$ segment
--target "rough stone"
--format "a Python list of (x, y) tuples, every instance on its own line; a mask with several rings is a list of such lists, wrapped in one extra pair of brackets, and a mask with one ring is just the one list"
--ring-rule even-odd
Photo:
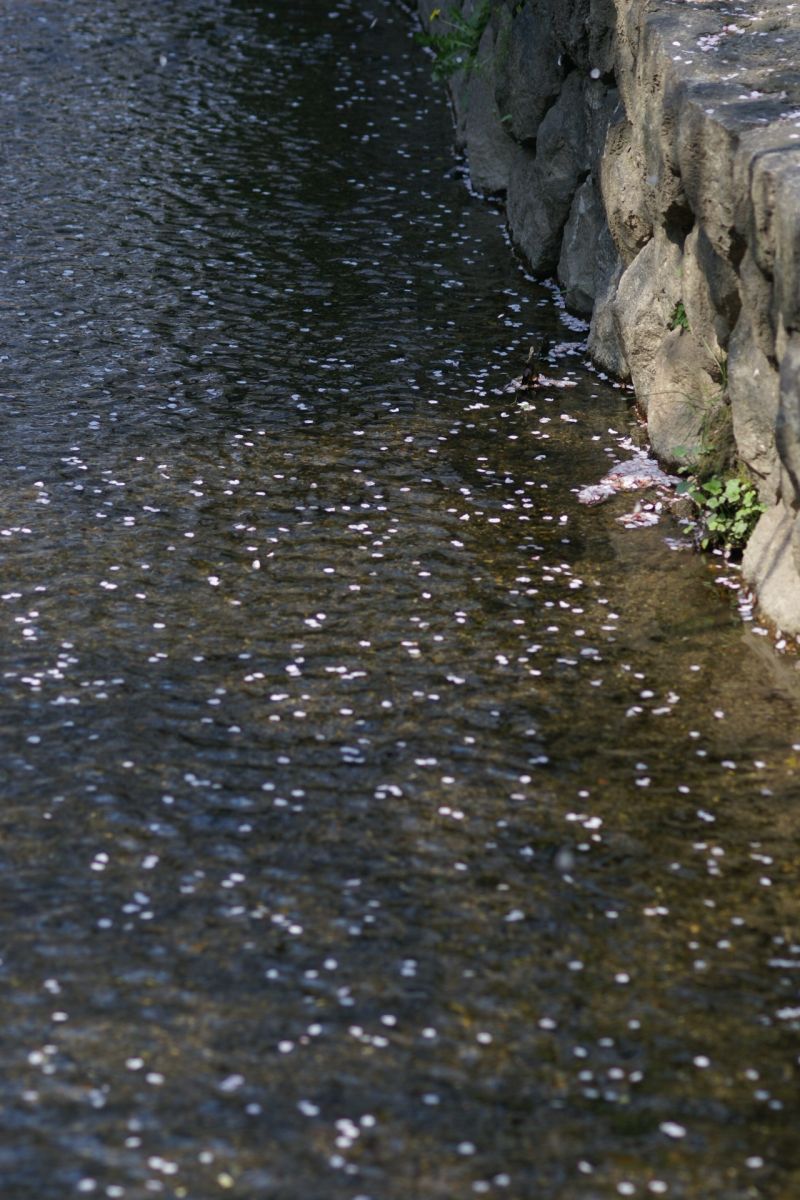
[(586, 140), (586, 110), (584, 104), (584, 79), (574, 71), (564, 85), (558, 101), (549, 111), (540, 126), (535, 153), (523, 152), (518, 156), (511, 173), (508, 191), (508, 221), (515, 241), (535, 271), (553, 271), (558, 263), (563, 232), (577, 187), (588, 173), (588, 160)]
[(565, 73), (552, 21), (544, 19), (541, 3), (530, 3), (514, 16), (505, 9), (500, 18), (496, 44), (498, 49), (495, 77), (495, 100), (507, 132), (521, 144), (534, 147), (541, 121), (560, 93)]
[(796, 562), (794, 548), (797, 520), (787, 508), (779, 504), (767, 509), (760, 519), (746, 549), (743, 560), (743, 573), (746, 579), (756, 590), (762, 607), (781, 630), (793, 634), (800, 632), (798, 617), (798, 596), (800, 592), (800, 575)]
[(614, 39), (615, 11), (614, 0), (574, 0), (566, 4), (559, 0), (555, 0), (553, 25), (558, 40), (564, 46), (573, 62), (585, 72), (596, 70), (600, 76), (608, 74), (614, 67)]
[(645, 413), (649, 412), (656, 357), (669, 331), (672, 317), (681, 295), (681, 250), (660, 231), (647, 244), (623, 274), (620, 280), (613, 306), (614, 321), (640, 406)]
[(716, 365), (709, 352), (687, 331), (679, 328), (670, 332), (662, 341), (654, 356), (651, 376), (650, 393), (647, 404), (648, 434), (654, 453), (669, 465), (695, 467), (707, 451), (708, 432), (713, 409), (722, 403), (722, 391)]
[(791, 146), (788, 151), (784, 149), (775, 203), (776, 208), (774, 221), (775, 239), (775, 262), (773, 274), (775, 291), (774, 307), (785, 329), (792, 332), (800, 330), (800, 222), (800, 165), (796, 148)]
[(718, 256), (711, 244), (702, 226), (696, 224), (684, 243), (683, 256), (682, 297), (690, 329), (699, 342), (707, 346), (711, 354), (718, 362), (724, 359), (731, 331), (738, 318), (741, 305), (736, 275), (729, 263)]
[(558, 269), (558, 278), (564, 290), (565, 301), (570, 308), (583, 315), (591, 315), (598, 289), (598, 246), (606, 230), (605, 216), (601, 200), (593, 180), (589, 178), (579, 188), (574, 197), (562, 240)]
[(625, 269), (607, 232), (604, 239), (608, 248), (607, 255), (601, 255), (601, 260), (607, 257), (608, 269), (598, 281), (598, 290), (591, 321), (588, 343), (589, 352), (596, 363), (611, 374), (627, 382), (631, 377), (630, 372), (614, 316), (614, 309), (619, 283)]
[(705, 108), (708, 97), (701, 94), (698, 98), (692, 97), (685, 103), (680, 117), (678, 139), (678, 159), (681, 176), (692, 210), (702, 227), (705, 235), (720, 258), (725, 259), (730, 255), (736, 203), (733, 188), (733, 167), (737, 146), (737, 134), (723, 116), (709, 121)]
[(624, 262), (629, 264), (653, 235), (653, 226), (645, 212), (644, 194), (645, 164), (640, 152), (634, 143), (632, 125), (626, 118), (610, 126), (600, 168), (601, 188), (611, 234)]
[(800, 334), (795, 334), (790, 339), (780, 365), (780, 379), (778, 409), (775, 425), (775, 439), (781, 466), (781, 496), (784, 501), (800, 508)]
[(741, 311), (745, 314), (759, 349), (768, 357), (775, 359), (776, 339), (772, 316), (772, 280), (760, 270), (749, 248), (743, 256), (737, 274), (737, 282), (741, 299)]
[(780, 482), (780, 466), (776, 443), (776, 429), (779, 405), (779, 377), (777, 371), (760, 348), (749, 309), (745, 306), (730, 338), (728, 358), (729, 390), (734, 436), (739, 455), (758, 482), (761, 499), (770, 505), (777, 501)]
[(513, 163), (515, 147), (501, 120), (495, 97), (494, 68), (494, 32), (488, 25), (480, 42), (476, 63), (467, 70), (461, 72), (454, 85), (458, 91), (457, 114), (457, 133), (459, 144), (466, 152), (472, 186), (485, 196), (506, 192)]

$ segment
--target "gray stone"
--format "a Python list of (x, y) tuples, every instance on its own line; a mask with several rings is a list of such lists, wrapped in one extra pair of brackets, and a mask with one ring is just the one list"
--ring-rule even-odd
[(610, 231), (621, 256), (626, 265), (630, 263), (653, 235), (653, 226), (646, 214), (644, 197), (646, 169), (644, 159), (633, 138), (633, 126), (625, 119), (610, 126), (600, 168), (601, 189)]
[(691, 331), (698, 340), (708, 346), (713, 356), (720, 362), (724, 356), (732, 328), (738, 318), (741, 305), (736, 275), (729, 263), (718, 256), (701, 225), (696, 225), (685, 241), (683, 251), (683, 265), (682, 298)]
[(507, 189), (514, 156), (515, 147), (502, 122), (496, 104), (493, 68), (494, 32), (488, 25), (482, 37), (475, 64), (468, 71), (462, 71), (453, 82), (453, 92), (457, 95), (458, 131), (458, 142), (466, 152), (472, 185), (479, 193), (491, 195), (503, 192)]
[(609, 248), (607, 273), (598, 282), (598, 290), (591, 321), (588, 343), (589, 352), (594, 362), (613, 375), (627, 382), (630, 378), (630, 369), (626, 360), (614, 314), (614, 308), (618, 287), (624, 268), (607, 231), (603, 239)]
[(615, 9), (614, 0), (571, 0), (567, 4), (562, 1), (554, 5), (554, 28), (559, 39), (574, 63), (585, 72), (595, 70), (604, 75), (610, 72), (614, 65), (614, 45)]
[(775, 429), (775, 438), (782, 471), (781, 492), (782, 500), (800, 507), (800, 334), (795, 334), (790, 338), (780, 366), (779, 401)]
[(660, 231), (652, 238), (622, 275), (613, 306), (615, 324), (639, 403), (646, 414), (649, 410), (650, 394), (652, 390), (656, 356), (669, 330), (672, 316), (680, 298), (681, 286), (681, 251)]
[[(599, 287), (590, 325), (588, 346), (591, 357), (597, 364), (612, 375), (628, 382), (631, 377), (614, 314), (614, 308), (619, 282), (624, 270), (622, 262), (617, 255), (616, 264)], [(616, 255), (616, 249), (611, 242), (612, 249)]]
[(672, 466), (695, 467), (708, 451), (708, 433), (714, 413), (723, 403), (722, 391), (715, 363), (708, 350), (687, 331), (679, 328), (667, 334), (654, 356), (651, 377), (650, 392), (647, 403), (648, 435), (654, 453), (662, 460)]
[(542, 11), (542, 3), (533, 2), (528, 4), (514, 17), (506, 9), (500, 19), (497, 40), (498, 50), (496, 72), (495, 99), (503, 122), (509, 134), (522, 144), (534, 146), (541, 121), (560, 93), (565, 73), (559, 44), (556, 38), (552, 22)]
[(603, 82), (590, 77), (584, 79), (583, 86), (586, 115), (586, 160), (594, 175), (599, 178), (599, 169), (609, 131), (614, 121), (618, 119), (620, 110), (619, 94), (616, 88), (606, 86)]
[(777, 500), (780, 479), (780, 466), (776, 444), (776, 428), (779, 405), (779, 379), (777, 371), (760, 348), (755, 334), (750, 312), (745, 306), (730, 339), (728, 358), (729, 392), (735, 441), (739, 455), (757, 480), (761, 499), (771, 504)]
[(720, 258), (726, 259), (730, 256), (735, 210), (735, 199), (733, 185), (733, 166), (737, 143), (736, 134), (723, 120), (709, 120), (702, 97), (687, 101), (680, 116), (678, 142), (678, 159), (681, 176), (693, 212), (701, 224), (707, 238)]
[(597, 245), (606, 227), (604, 209), (593, 180), (589, 178), (579, 188), (574, 197), (561, 244), (561, 253), (558, 265), (558, 278), (564, 290), (564, 297), (568, 308), (584, 315), (591, 315), (597, 292)]
[(775, 331), (772, 320), (773, 289), (772, 280), (760, 270), (749, 248), (743, 256), (738, 271), (737, 281), (741, 299), (741, 310), (745, 313), (754, 338), (759, 348), (767, 357), (775, 358)]
[(745, 551), (743, 559), (743, 573), (745, 578), (756, 590), (762, 609), (783, 632), (794, 635), (800, 633), (800, 577), (795, 558), (794, 547), (797, 519), (791, 510), (780, 504), (766, 510), (760, 519)]
[(793, 146), (783, 152), (784, 163), (779, 178), (775, 201), (774, 235), (775, 241), (774, 284), (774, 307), (785, 329), (790, 332), (800, 330), (800, 222), (800, 163), (798, 159), (798, 148)]
[(558, 101), (549, 111), (539, 127), (536, 153), (521, 151), (511, 172), (508, 191), (508, 221), (514, 240), (534, 270), (545, 272), (554, 271), (558, 262), (563, 232), (575, 192), (588, 171), (586, 136), (586, 114), (583, 102), (584, 80), (575, 71), (566, 81)]

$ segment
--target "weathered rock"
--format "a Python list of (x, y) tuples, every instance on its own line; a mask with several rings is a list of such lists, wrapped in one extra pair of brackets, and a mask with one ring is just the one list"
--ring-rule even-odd
[(736, 204), (733, 186), (733, 165), (738, 143), (736, 130), (721, 115), (712, 121), (704, 109), (709, 96), (700, 89), (700, 95), (686, 100), (680, 115), (678, 137), (678, 162), (689, 203), (707, 238), (720, 258), (726, 259), (730, 254)]
[(460, 73), (454, 85), (457, 91), (457, 134), (460, 147), (466, 151), (471, 181), (475, 190), (485, 195), (493, 195), (507, 190), (514, 157), (514, 143), (506, 131), (497, 107), (495, 96), (494, 67), (494, 30), (488, 25), (481, 39), (475, 63)]
[(762, 607), (779, 628), (788, 633), (798, 633), (798, 596), (800, 592), (800, 577), (794, 547), (797, 519), (787, 508), (779, 504), (769, 508), (761, 517), (746, 549), (743, 560), (743, 572), (746, 579), (756, 590)]
[(673, 315), (681, 296), (681, 250), (660, 231), (647, 244), (621, 276), (613, 306), (614, 320), (639, 403), (646, 414), (649, 410), (657, 354), (670, 328)]
[(534, 147), (541, 121), (560, 93), (565, 73), (559, 46), (551, 20), (545, 19), (542, 3), (530, 3), (514, 16), (506, 9), (500, 17), (496, 43), (495, 99), (503, 123), (509, 135), (522, 144)]
[(790, 338), (780, 366), (780, 382), (778, 408), (775, 426), (775, 439), (781, 467), (781, 498), (795, 507), (800, 507), (800, 334), (795, 334)]
[(591, 320), (588, 347), (593, 360), (605, 370), (627, 382), (631, 377), (630, 372), (614, 316), (615, 302), (624, 267), (610, 238), (610, 234), (606, 233), (604, 241), (600, 247), (597, 295)]
[(568, 307), (581, 314), (591, 315), (598, 289), (598, 247), (606, 230), (605, 216), (601, 200), (593, 180), (589, 178), (579, 188), (574, 197), (561, 243), (561, 252), (558, 265), (558, 275)]
[(558, 40), (568, 53), (571, 60), (584, 72), (597, 71), (601, 77), (612, 71), (614, 64), (614, 36), (615, 14), (614, 0), (574, 0), (566, 4), (559, 0), (553, 6), (553, 26)]
[(695, 467), (707, 452), (708, 434), (713, 409), (723, 401), (719, 375), (714, 370), (715, 364), (708, 351), (688, 332), (679, 328), (668, 333), (655, 354), (651, 376), (651, 389), (647, 404), (648, 432), (652, 448), (656, 455), (670, 465)]
[(652, 224), (645, 212), (645, 164), (639, 148), (634, 144), (632, 125), (626, 118), (610, 127), (600, 169), (601, 187), (611, 235), (624, 262), (629, 264), (653, 235)]
[(584, 105), (584, 80), (576, 71), (566, 80), (559, 99), (540, 123), (535, 154), (525, 150), (518, 155), (510, 176), (508, 192), (508, 220), (514, 239), (534, 270), (553, 271), (558, 263), (563, 232), (577, 187), (588, 173), (587, 132), (587, 111)]
[(767, 503), (775, 503), (778, 497), (780, 480), (780, 466), (776, 443), (776, 429), (779, 405), (779, 379), (777, 371), (760, 348), (749, 309), (745, 306), (730, 339), (728, 359), (729, 390), (734, 436), (738, 452), (758, 483), (760, 496)]
[(797, 160), (797, 151), (795, 147), (783, 151), (775, 201), (775, 215), (773, 224), (775, 244), (774, 287), (774, 307), (785, 329), (791, 332), (800, 330), (800, 222), (800, 164)]
[(749, 248), (744, 254), (737, 273), (737, 282), (741, 298), (741, 310), (745, 315), (759, 349), (767, 356), (774, 359), (776, 347), (776, 337), (772, 317), (772, 280), (759, 269)]
[(741, 305), (736, 275), (729, 263), (716, 254), (702, 226), (696, 224), (684, 243), (683, 254), (681, 296), (690, 328), (696, 339), (708, 348), (712, 356), (718, 361), (723, 361), (731, 331), (738, 318)]

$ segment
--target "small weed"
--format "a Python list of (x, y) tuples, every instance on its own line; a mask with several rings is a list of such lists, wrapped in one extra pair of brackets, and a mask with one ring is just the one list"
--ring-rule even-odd
[(491, 16), (491, 0), (486, 0), (471, 18), (466, 18), (456, 9), (450, 9), (446, 17), (442, 16), (441, 10), (435, 8), (431, 14), (432, 31), (417, 33), (417, 41), (434, 53), (433, 77), (440, 80), (447, 79), (461, 69), (470, 70), (475, 63), (481, 39)]
[(690, 327), (687, 314), (683, 302), (679, 301), (676, 305), (671, 316), (669, 327), (671, 331), (679, 328), (689, 332)]
[(741, 473), (727, 477), (713, 476), (703, 481), (689, 480), (679, 485), (678, 492), (689, 496), (699, 510), (699, 524), (696, 528), (700, 546), (704, 549), (722, 548), (726, 550), (741, 550), (746, 544), (764, 508), (754, 484)]

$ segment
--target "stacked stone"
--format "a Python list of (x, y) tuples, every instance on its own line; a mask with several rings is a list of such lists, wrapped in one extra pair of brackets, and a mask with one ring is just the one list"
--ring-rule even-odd
[[(786, 632), (800, 633), (800, 69), (800, 3), (760, 0), (758, 7), (717, 0), (495, 0), (475, 60), (451, 79), (459, 142), (466, 152), (473, 186), (482, 193), (505, 196), (510, 234), (535, 273), (558, 276), (569, 308), (591, 318), (590, 349), (595, 360), (618, 377), (632, 380), (656, 455), (669, 464), (690, 466), (728, 452), (751, 473), (767, 506), (745, 555), (745, 572), (757, 587), (763, 610)], [(481, 0), (466, 0), (458, 7), (468, 22), (480, 12)], [(433, 3), (420, 0), (421, 19), (428, 25)]]

